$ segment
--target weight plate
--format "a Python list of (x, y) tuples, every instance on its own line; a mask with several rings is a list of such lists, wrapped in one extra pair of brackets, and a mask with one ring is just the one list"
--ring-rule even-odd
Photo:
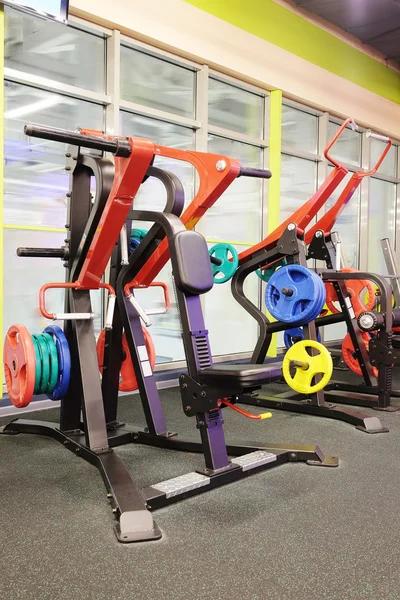
[[(323, 345), (318, 342), (310, 340), (305, 340), (295, 343), (285, 354), (282, 365), (282, 369), (285, 380), (288, 385), (297, 392), (303, 394), (311, 394), (323, 389), (330, 380), (333, 372), (333, 362), (330, 352)], [(320, 380), (313, 383), (313, 380), (316, 375), (321, 375)], [(314, 349), (314, 355), (310, 355), (307, 350), (309, 348)], [(294, 363), (302, 363), (303, 366), (299, 365)]]
[(12, 402), (16, 407), (21, 408), (26, 407), (30, 402), (34, 394), (36, 373), (36, 365), (35, 350), (31, 336), (25, 326), (19, 324), (13, 325), (9, 328), (5, 337), (3, 352), (3, 361), (6, 385), (9, 397)]
[[(374, 284), (367, 280), (361, 280), (349, 279), (344, 282), (350, 296), (353, 309), (356, 317), (362, 312), (371, 310), (374, 308), (376, 300)], [(326, 291), (326, 302), (327, 306), (332, 313), (339, 313), (341, 310), (333, 283), (329, 282), (325, 283)], [(357, 272), (357, 269), (343, 268), (340, 272)]]
[(138, 247), (140, 243), (139, 240), (131, 238), (130, 241), (130, 251), (132, 252)]
[[(209, 249), (209, 255), (221, 260), (221, 265), (216, 265), (212, 263), (212, 268), (214, 283), (221, 284), (231, 279), (235, 273), (238, 267), (238, 254), (236, 250), (232, 245), (224, 243), (218, 243)], [(222, 278), (218, 276), (222, 274)]]
[(271, 315), (279, 321), (296, 324), (305, 324), (315, 319), (321, 311), (325, 302), (325, 288), (319, 276), (312, 271), (300, 265), (287, 265), (277, 270), (272, 276), (266, 288), (265, 297), (265, 301), (267, 308)]
[(39, 392), (41, 379), (42, 377), (42, 365), (38, 347), (35, 337), (32, 336), (32, 340), (35, 351), (35, 359), (36, 365), (35, 380), (34, 395), (38, 394)]
[(41, 336), (47, 345), (49, 353), (50, 365), (50, 372), (48, 384), (47, 388), (45, 393), (47, 394), (52, 392), (56, 385), (58, 380), (59, 367), (58, 362), (58, 355), (56, 345), (51, 335), (47, 333), (42, 333)]
[(69, 386), (71, 371), (71, 357), (67, 339), (62, 329), (57, 326), (49, 326), (43, 331), (52, 337), (56, 347), (58, 362), (58, 372), (57, 381), (52, 391), (47, 393), (47, 396), (52, 400), (59, 400), (65, 397)]
[[(288, 349), (296, 343), (300, 341), (304, 340), (304, 332), (302, 328), (298, 327), (291, 329), (285, 330), (284, 335), (284, 339), (285, 347)], [(321, 334), (317, 328), (317, 341), (321, 343)]]
[(42, 368), (42, 374), (39, 386), (38, 394), (45, 394), (47, 390), (49, 382), (50, 372), (50, 360), (49, 351), (46, 343), (40, 334), (32, 334), (32, 336), (36, 341), (38, 346), (39, 352)]
[[(343, 340), (342, 345), (342, 352), (343, 358), (347, 366), (355, 373), (362, 376), (362, 372), (361, 367), (358, 360), (355, 355), (355, 350), (349, 333), (347, 333)], [(369, 344), (371, 337), (367, 332), (361, 332), (363, 342), (368, 353)], [(376, 367), (372, 367), (373, 373), (376, 378), (378, 375), (378, 370)]]
[(282, 258), (282, 259), (278, 261), (270, 267), (265, 269), (261, 269), (261, 268), (257, 270), (256, 271), (257, 276), (263, 281), (268, 283), (271, 277), (276, 270), (287, 264), (287, 262), (286, 258)]
[[(138, 389), (138, 385), (135, 371), (133, 366), (129, 347), (125, 333), (123, 333), (122, 340), (122, 345), (123, 357), (121, 361), (119, 389), (121, 391), (133, 391)], [(147, 352), (152, 370), (154, 369), (156, 358), (155, 348), (150, 334), (146, 328), (142, 325), (142, 330), (145, 340)], [(101, 374), (103, 371), (104, 351), (106, 331), (102, 330), (98, 338), (96, 346), (99, 368)]]

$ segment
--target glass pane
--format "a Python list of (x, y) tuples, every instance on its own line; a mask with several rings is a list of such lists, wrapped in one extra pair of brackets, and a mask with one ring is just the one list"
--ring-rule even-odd
[[(362, 142), (361, 134), (349, 128), (346, 128), (332, 148), (330, 152), (333, 158), (346, 163), (357, 166), (361, 166), (361, 140)], [(339, 125), (329, 121), (328, 136), (330, 140), (333, 137), (339, 129)]]
[(288, 155), (282, 154), (281, 161), (281, 195), (280, 212), (281, 222), (283, 222), (288, 218), (309, 199), (315, 192), (317, 188), (317, 165), (315, 162)]
[[(384, 159), (377, 173), (379, 173), (395, 177), (396, 173), (397, 151), (398, 151), (397, 147), (392, 145), (388, 153)], [(377, 140), (371, 139), (371, 169), (376, 164), (385, 149), (386, 145), (385, 143)]]
[[(180, 321), (177, 310), (171, 275), (171, 267), (169, 262), (155, 279), (165, 282), (168, 286), (171, 303), (170, 311), (164, 314), (151, 316), (153, 324), (150, 330), (155, 345), (157, 357), (157, 363), (177, 361), (185, 359), (181, 335)], [(125, 135), (130, 135), (147, 138), (161, 145), (189, 150), (194, 148), (194, 134), (193, 130), (158, 120), (121, 111), (121, 132)], [(135, 208), (151, 210), (163, 210), (166, 199), (165, 187), (159, 181), (150, 177), (141, 187), (134, 203)], [(154, 165), (172, 172), (179, 178), (184, 187), (186, 204), (192, 200), (194, 195), (194, 169), (190, 164), (177, 160), (156, 157)], [(158, 288), (139, 291), (138, 298), (140, 303), (146, 308), (161, 308), (162, 294)], [(141, 222), (135, 222), (134, 226), (148, 230), (152, 224)]]
[[(205, 321), (206, 327), (209, 331), (211, 350), (214, 356), (253, 351), (258, 337), (258, 327), (256, 322), (233, 297), (231, 290), (230, 281), (223, 284), (215, 285), (211, 291), (204, 296), (205, 310)], [(246, 295), (255, 305), (259, 306), (260, 279), (253, 273), (246, 279), (244, 289)], [(233, 244), (239, 253), (245, 250), (247, 246)], [(209, 248), (214, 244), (209, 243)]]
[(7, 7), (5, 11), (5, 66), (14, 69), (67, 84), (102, 93), (105, 93), (105, 42), (104, 38), (52, 21), (42, 19)]
[(316, 153), (318, 144), (318, 121), (317, 117), (308, 113), (283, 105), (282, 110), (282, 145), (291, 147), (308, 152)]
[(388, 274), (384, 259), (380, 243), (380, 239), (389, 238), (390, 242), (394, 245), (395, 237), (396, 207), (396, 185), (379, 179), (371, 178), (370, 183), (370, 190), (369, 213), (368, 236), (369, 243), (368, 248), (368, 270), (374, 273)]
[[(4, 334), (12, 324), (21, 323), (25, 325), (31, 333), (40, 333), (44, 328), (53, 323), (43, 318), (39, 310), (39, 290), (42, 285), (50, 281), (57, 282), (63, 282), (65, 278), (65, 269), (61, 260), (57, 259), (35, 258), (23, 258), (17, 256), (16, 249), (21, 246), (34, 247), (61, 247), (64, 243), (65, 233), (10, 229), (4, 228), (4, 264), (8, 266), (4, 270)], [(46, 306), (50, 312), (64, 312), (64, 293), (62, 289), (49, 291), (46, 295)], [(100, 330), (101, 291), (91, 292), (92, 306), (95, 316), (94, 325), (97, 334)], [(63, 327), (63, 322), (55, 322), (58, 326)]]
[(212, 78), (209, 78), (209, 122), (210, 124), (258, 138), (262, 138), (263, 134), (263, 115), (264, 101), (263, 97)]
[(121, 46), (121, 99), (190, 118), (194, 117), (195, 73), (191, 70), (131, 48)]
[[(209, 239), (232, 240), (250, 245), (260, 241), (261, 229), (261, 205), (262, 183), (260, 179), (242, 177), (233, 181), (229, 187), (221, 197), (206, 213), (200, 223), (200, 229)], [(213, 153), (226, 155), (236, 159), (244, 166), (258, 168), (262, 168), (262, 153), (261, 148), (215, 136), (209, 136), (208, 151)]]
[(10, 82), (5, 82), (5, 151), (4, 196), (4, 220), (5, 224), (34, 225), (56, 227), (64, 227), (66, 215), (66, 195), (69, 185), (68, 176), (65, 171), (65, 146), (57, 142), (28, 137), (23, 133), (24, 124), (32, 122), (60, 128), (75, 129), (80, 126), (102, 130), (104, 126), (104, 110), (102, 106)]
[[(338, 218), (332, 230), (338, 233), (342, 242), (342, 249), (346, 258), (348, 263), (347, 267), (358, 269), (359, 263), (359, 231), (360, 219), (359, 215), (360, 207), (360, 187), (359, 187)], [(341, 193), (353, 173), (349, 173), (340, 184), (326, 204), (326, 210), (329, 210)]]

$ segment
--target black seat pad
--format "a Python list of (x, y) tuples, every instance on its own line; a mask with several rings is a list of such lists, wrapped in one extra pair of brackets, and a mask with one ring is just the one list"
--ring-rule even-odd
[(200, 373), (201, 384), (219, 387), (225, 386), (242, 387), (248, 387), (259, 386), (281, 378), (282, 374), (282, 364), (278, 363), (262, 364), (232, 365), (216, 365), (202, 369)]

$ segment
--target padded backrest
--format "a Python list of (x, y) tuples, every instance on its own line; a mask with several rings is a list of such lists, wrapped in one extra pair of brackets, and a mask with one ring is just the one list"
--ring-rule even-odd
[(197, 295), (208, 292), (213, 286), (213, 277), (211, 264), (206, 241), (202, 235), (197, 232), (190, 230), (186, 230), (175, 234), (170, 244), (173, 266), (175, 282), (176, 286), (184, 293), (190, 295)]

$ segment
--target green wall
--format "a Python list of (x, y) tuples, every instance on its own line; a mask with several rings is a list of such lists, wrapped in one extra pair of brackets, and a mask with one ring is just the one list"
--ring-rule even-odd
[(290, 11), (272, 0), (185, 0), (186, 2), (296, 55), (302, 58), (396, 103), (400, 103), (400, 74), (327, 32)]

